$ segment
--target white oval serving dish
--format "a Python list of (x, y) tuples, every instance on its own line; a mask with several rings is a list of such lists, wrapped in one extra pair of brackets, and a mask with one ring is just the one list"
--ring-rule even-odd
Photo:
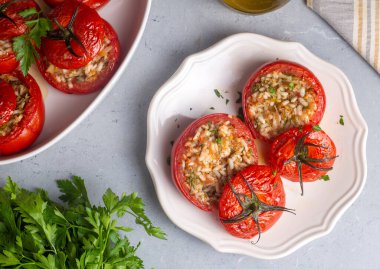
[[(242, 254), (265, 259), (279, 258), (288, 255), (309, 242), (330, 232), (344, 212), (359, 195), (365, 183), (367, 170), (366, 153), (367, 126), (359, 111), (351, 84), (342, 71), (314, 55), (299, 43), (285, 42), (254, 34), (238, 34), (227, 38), (208, 49), (187, 58), (172, 77), (158, 90), (151, 103), (148, 114), (148, 134), (146, 160), (161, 205), (168, 217), (180, 228), (213, 246), (217, 251)], [(336, 161), (333, 171), (329, 173), (331, 180), (327, 182), (321, 181), (305, 184), (305, 196), (300, 196), (299, 184), (284, 180), (288, 208), (295, 208), (297, 216), (284, 213), (278, 223), (262, 235), (260, 242), (253, 246), (250, 241), (232, 237), (227, 233), (219, 222), (216, 214), (201, 211), (186, 200), (173, 184), (167, 159), (171, 150), (171, 141), (176, 139), (192, 120), (206, 114), (221, 112), (236, 114), (240, 105), (234, 101), (238, 98), (237, 91), (241, 91), (246, 81), (254, 70), (264, 63), (278, 58), (298, 62), (311, 70), (320, 80), (324, 86), (327, 99), (327, 105), (325, 115), (320, 125), (335, 140), (339, 157)], [(225, 99), (217, 98), (213, 89), (219, 89)], [(344, 116), (345, 126), (338, 124), (340, 115)], [(226, 105), (225, 100), (229, 98), (230, 102)], [(214, 106), (215, 110), (209, 108)]]
[[(41, 134), (35, 143), (26, 150), (14, 155), (8, 156), (0, 156), (0, 165), (7, 164), (25, 159), (35, 155), (46, 149), (56, 143), (77, 126), (98, 105), (111, 90), (125, 70), (133, 55), (140, 41), (146, 25), (151, 5), (151, 0), (112, 0), (107, 5), (99, 9), (99, 14), (111, 24), (118, 34), (121, 45), (121, 63), (118, 69), (106, 86), (101, 91), (87, 95), (75, 95), (65, 94), (48, 85), (38, 73), (38, 71), (32, 70), (32, 74), (37, 80), (44, 94), (45, 108), (45, 123)], [(42, 7), (46, 7), (41, 0), (37, 1)]]

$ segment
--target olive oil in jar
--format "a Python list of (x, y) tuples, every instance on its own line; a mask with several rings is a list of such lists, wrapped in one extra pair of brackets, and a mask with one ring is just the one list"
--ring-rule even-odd
[(224, 3), (233, 8), (237, 10), (245, 13), (258, 14), (268, 12), (278, 8), (286, 4), (289, 0), (223, 0)]

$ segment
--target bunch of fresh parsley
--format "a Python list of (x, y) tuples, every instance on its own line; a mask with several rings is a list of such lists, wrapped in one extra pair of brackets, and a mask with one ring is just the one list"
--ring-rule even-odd
[(165, 240), (165, 233), (159, 228), (154, 226), (145, 214), (143, 201), (134, 193), (119, 197), (109, 189), (103, 195), (104, 206), (93, 206), (89, 201), (83, 179), (74, 176), (71, 180), (58, 180), (57, 184), (62, 194), (60, 198), (66, 205), (58, 204), (49, 199), (47, 192), (41, 189), (32, 192), (21, 188), (8, 177), (5, 187), (0, 188), (0, 268), (41, 269), (84, 269), (143, 268), (143, 261), (135, 255), (139, 245), (133, 247), (126, 236), (122, 236), (119, 231), (130, 232), (131, 228), (118, 225), (116, 217), (120, 218), (127, 214), (132, 215), (135, 219), (136, 223), (143, 226), (148, 234)]

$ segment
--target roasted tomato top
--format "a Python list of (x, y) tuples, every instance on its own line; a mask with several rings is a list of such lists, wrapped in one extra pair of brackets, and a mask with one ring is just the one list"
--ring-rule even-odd
[(24, 22), (24, 18), (18, 14), (27, 9), (34, 8), (39, 11), (38, 5), (32, 0), (20, 0), (16, 1), (12, 0), (0, 0), (0, 40), (13, 38), (22, 34), (28, 29)]
[(317, 124), (321, 121), (325, 110), (325, 94), (322, 85), (312, 72), (303, 66), (296, 63), (280, 60), (265, 65), (255, 71), (248, 81), (243, 91), (243, 110), (245, 119), (256, 138), (258, 138), (268, 141), (285, 131), (293, 127), (300, 127), (308, 124), (312, 125)]
[(220, 196), (224, 184), (227, 179), (231, 177), (238, 171), (252, 164), (257, 163), (257, 150), (251, 133), (241, 120), (234, 116), (223, 114), (211, 114), (200, 118), (189, 125), (177, 140), (172, 149), (171, 167), (173, 180), (178, 188), (189, 201), (201, 209), (211, 211), (216, 204)]
[(16, 153), (28, 147), (36, 140), (42, 129), (44, 118), (44, 107), (41, 92), (35, 80), (29, 75), (25, 77), (23, 75), (20, 71), (13, 71), (12, 73), (0, 75), (0, 111), (1, 115), (0, 124), (0, 155), (8, 155)]
[(294, 210), (284, 208), (285, 202), (285, 194), (282, 182), (280, 176), (270, 166), (262, 165), (252, 165), (239, 172), (229, 181), (225, 184), (223, 192), (219, 202), (219, 217), (226, 230), (234, 236), (242, 238), (251, 238), (258, 234), (260, 239), (261, 232), (264, 232), (273, 226), (281, 216), (283, 211), (287, 211), (293, 213)]
[(77, 69), (73, 69), (68, 71), (55, 66), (53, 64), (49, 63), (45, 56), (41, 55), (41, 56), (37, 63), (39, 70), (47, 81), (54, 87), (62, 91), (67, 93), (84, 94), (93, 92), (101, 89), (110, 79), (116, 70), (118, 66), (120, 55), (120, 44), (116, 33), (108, 22), (104, 22), (105, 35), (100, 52), (85, 66)]
[(18, 62), (16, 61), (16, 57), (14, 53), (12, 48), (12, 44), (11, 40), (7, 39), (5, 40), (0, 40), (0, 74), (8, 73), (12, 71), (18, 66)]
[(292, 181), (300, 181), (302, 195), (303, 193), (303, 182), (315, 181), (332, 169), (336, 157), (336, 148), (334, 143), (328, 135), (317, 126), (305, 126), (302, 128), (292, 128), (275, 139), (271, 146), (271, 164), (283, 177)]
[(92, 60), (100, 51), (104, 37), (104, 23), (96, 11), (74, 0), (66, 0), (64, 3), (58, 6), (51, 11), (48, 16), (53, 22), (52, 31), (49, 32), (46, 38), (43, 38), (41, 48), (43, 53), (51, 63), (60, 68), (71, 69), (76, 69), (84, 66)]
[[(111, 0), (76, 0), (80, 2), (81, 2), (86, 5), (90, 7), (91, 8), (96, 9), (101, 7), (109, 2)], [(54, 7), (64, 2), (66, 0), (44, 0), (49, 6)]]

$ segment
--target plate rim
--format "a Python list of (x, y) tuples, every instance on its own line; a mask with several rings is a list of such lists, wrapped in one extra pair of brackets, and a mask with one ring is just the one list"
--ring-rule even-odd
[[(186, 58), (172, 76), (161, 86), (152, 99), (147, 114), (147, 143), (145, 161), (153, 182), (156, 193), (161, 206), (165, 213), (173, 223), (183, 230), (212, 246), (215, 250), (226, 253), (242, 254), (263, 259), (275, 259), (284, 257), (292, 253), (312, 241), (326, 235), (332, 231), (338, 221), (345, 212), (359, 196), (363, 189), (367, 178), (367, 168), (366, 145), (368, 134), (368, 126), (359, 109), (352, 86), (345, 74), (339, 68), (315, 55), (300, 43), (278, 40), (268, 37), (252, 33), (238, 33), (223, 39), (210, 47), (197, 53), (191, 55)], [(197, 230), (192, 230), (188, 223), (185, 225), (171, 214), (162, 196), (162, 191), (158, 185), (159, 180), (155, 178), (153, 147), (153, 131), (155, 110), (158, 106), (163, 96), (169, 92), (173, 85), (178, 85), (195, 64), (218, 55), (218, 51), (232, 47), (234, 43), (240, 42), (245, 39), (252, 40), (259, 40), (265, 43), (278, 44), (282, 49), (284, 46), (297, 48), (318, 62), (327, 65), (340, 75), (340, 77), (346, 85), (344, 93), (345, 103), (349, 102), (351, 109), (350, 117), (355, 118), (355, 123), (356, 131), (354, 139), (355, 147), (358, 151), (360, 163), (354, 186), (341, 198), (337, 204), (331, 207), (324, 218), (321, 225), (306, 229), (311, 233), (302, 232), (303, 238), (300, 238), (295, 244), (284, 249), (270, 253), (268, 251), (260, 252), (260, 251), (252, 252), (252, 248), (246, 249), (234, 248), (233, 242), (227, 240), (220, 242), (210, 239)]]
[(119, 80), (121, 76), (126, 69), (135, 53), (140, 43), (147, 24), (153, 0), (146, 0), (146, 6), (141, 24), (132, 45), (115, 73), (107, 84), (99, 93), (86, 109), (71, 123), (62, 131), (51, 139), (40, 145), (40, 146), (33, 150), (24, 154), (21, 152), (9, 158), (0, 161), (0, 166), (9, 164), (21, 161), (35, 156), (44, 151), (58, 142), (62, 139), (80, 124), (83, 120), (87, 118), (90, 114), (102, 101), (111, 91), (115, 85)]

